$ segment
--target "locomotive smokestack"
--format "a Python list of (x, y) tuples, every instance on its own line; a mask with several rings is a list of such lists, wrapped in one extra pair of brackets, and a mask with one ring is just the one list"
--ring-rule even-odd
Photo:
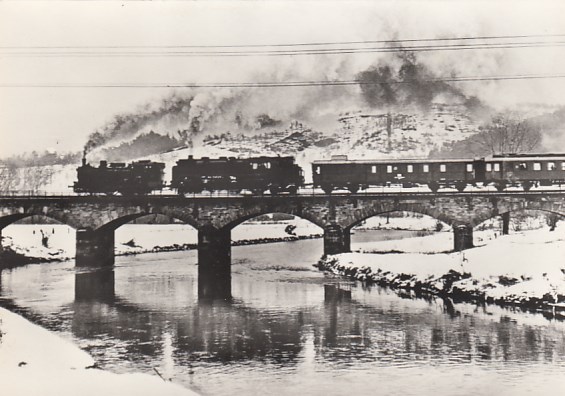
[(85, 149), (83, 152), (82, 162), (82, 166), (85, 166), (86, 164), (86, 153), (87, 153)]

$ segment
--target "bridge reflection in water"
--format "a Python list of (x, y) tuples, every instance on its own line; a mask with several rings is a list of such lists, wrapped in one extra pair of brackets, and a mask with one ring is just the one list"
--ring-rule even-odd
[[(378, 365), (386, 366), (393, 359), (410, 361), (454, 359), (460, 363), (472, 363), (475, 359), (512, 361), (518, 359), (553, 361), (557, 358), (565, 359), (565, 339), (559, 333), (545, 332), (541, 326), (521, 325), (503, 315), (500, 320), (493, 321), (491, 314), (481, 316), (479, 308), (472, 314), (462, 314), (450, 301), (433, 298), (418, 301), (406, 300), (406, 312), (392, 291), (383, 291), (376, 287), (365, 302), (356, 301), (351, 285), (327, 284), (318, 286), (324, 289), (322, 306), (295, 310), (273, 312), (247, 306), (244, 301), (219, 299), (195, 300), (188, 305), (185, 312), (173, 315), (169, 312), (144, 306), (117, 296), (114, 292), (113, 270), (77, 273), (75, 280), (81, 291), (73, 303), (72, 330), (74, 336), (88, 339), (109, 337), (127, 344), (129, 359), (144, 361), (150, 356), (162, 356), (165, 335), (171, 333), (176, 364), (184, 367), (217, 361), (230, 362), (241, 360), (266, 359), (275, 363), (296, 364), (303, 349), (305, 333), (311, 333), (316, 353), (323, 359), (348, 366), (357, 360), (363, 364), (369, 357)], [(355, 290), (356, 295), (363, 297), (359, 290)], [(447, 355), (441, 351), (451, 351)]]

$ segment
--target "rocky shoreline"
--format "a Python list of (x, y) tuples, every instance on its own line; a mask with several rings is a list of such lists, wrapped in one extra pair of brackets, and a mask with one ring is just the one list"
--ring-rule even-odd
[(324, 256), (314, 266), (323, 271), (351, 279), (360, 281), (367, 285), (377, 285), (399, 291), (410, 291), (418, 295), (429, 295), (452, 299), (458, 302), (467, 302), (479, 304), (495, 304), (501, 306), (511, 306), (538, 311), (546, 311), (565, 310), (565, 295), (557, 293), (548, 292), (539, 297), (528, 295), (510, 294), (497, 297), (488, 294), (488, 288), (513, 286), (521, 280), (502, 275), (498, 276), (497, 285), (481, 285), (479, 281), (474, 279), (470, 272), (459, 271), (451, 269), (443, 274), (423, 280), (416, 274), (402, 273), (397, 273), (379, 268), (375, 269), (368, 266), (358, 266), (342, 264), (336, 256)]
[(14, 268), (30, 264), (41, 263), (59, 262), (67, 260), (67, 258), (47, 257), (37, 257), (27, 256), (17, 252), (9, 248), (5, 248), (0, 250), (0, 270)]

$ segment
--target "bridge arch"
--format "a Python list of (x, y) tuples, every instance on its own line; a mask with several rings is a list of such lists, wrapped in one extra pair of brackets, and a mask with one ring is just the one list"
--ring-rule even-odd
[(118, 228), (133, 221), (147, 216), (158, 215), (162, 215), (172, 219), (178, 220), (197, 229), (200, 227), (199, 222), (191, 216), (188, 215), (179, 211), (171, 210), (153, 210), (147, 211), (134, 211), (133, 213), (117, 214), (108, 221), (98, 226), (94, 231), (107, 232), (113, 232)]
[(471, 223), (472, 227), (476, 227), (485, 222), (498, 216), (502, 216), (506, 214), (518, 213), (523, 212), (542, 212), (554, 214), (558, 215), (565, 218), (565, 210), (562, 210), (554, 208), (553, 205), (509, 205), (511, 206), (504, 207), (497, 211), (492, 213), (488, 213), (484, 214), (474, 217)]
[(230, 231), (245, 222), (264, 215), (277, 214), (277, 213), (291, 215), (307, 221), (323, 229), (325, 225), (318, 217), (312, 216), (307, 212), (298, 214), (278, 211), (266, 210), (262, 210), (255, 213), (248, 213), (244, 215), (233, 220), (222, 227), (225, 230)]
[(456, 219), (447, 214), (443, 211), (431, 205), (413, 204), (401, 204), (391, 207), (385, 203), (385, 205), (375, 205), (368, 208), (356, 209), (351, 219), (349, 219), (348, 223), (342, 225), (346, 230), (350, 230), (364, 221), (373, 217), (384, 215), (388, 213), (401, 212), (416, 213), (428, 216), (448, 225), (451, 226), (455, 225), (459, 223)]
[(25, 211), (19, 211), (15, 213), (5, 215), (0, 217), (0, 231), (4, 228), (20, 220), (34, 216), (39, 216), (49, 218), (63, 224), (75, 229), (81, 228), (81, 223), (73, 220), (73, 218), (62, 211), (54, 210), (53, 211), (47, 210), (33, 210), (31, 211), (27, 210)]

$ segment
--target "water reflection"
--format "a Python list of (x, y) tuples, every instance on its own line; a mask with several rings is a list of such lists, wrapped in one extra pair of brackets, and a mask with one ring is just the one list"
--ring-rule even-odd
[[(497, 373), (488, 381), (512, 378), (510, 388), (524, 382), (523, 376), (533, 370), (553, 375), (565, 367), (565, 323), (547, 320), (538, 314), (526, 314), (497, 307), (455, 303), (451, 301), (365, 286), (325, 276), (312, 270), (311, 263), (288, 262), (275, 267), (269, 262), (239, 261), (232, 279), (234, 297), (228, 300), (198, 298), (196, 259), (189, 261), (185, 254), (164, 253), (154, 257), (122, 258), (115, 270), (77, 271), (71, 265), (55, 264), (50, 267), (33, 266), (3, 272), (0, 283), (4, 306), (10, 300), (11, 308), (40, 316), (43, 322), (54, 323), (93, 355), (102, 367), (118, 371), (144, 371), (150, 373), (157, 367), (176, 381), (204, 389), (204, 394), (254, 394), (255, 388), (271, 394), (322, 394), (320, 383), (328, 384), (327, 394), (364, 393), (377, 382), (401, 393), (413, 394), (421, 389), (407, 383), (404, 370), (410, 370), (411, 378), (427, 378), (432, 375), (440, 388), (450, 389), (440, 394), (470, 394), (472, 388), (452, 389), (452, 376), (442, 376), (446, 371), (461, 370), (479, 375)], [(66, 299), (74, 286), (74, 300)], [(57, 287), (46, 287), (44, 279)], [(392, 369), (402, 371), (390, 376)]]
[[(123, 297), (115, 297), (113, 271), (78, 272), (75, 276), (76, 295), (72, 308), (72, 333), (79, 338), (110, 338), (122, 344), (130, 358), (155, 357), (162, 354), (162, 339), (165, 332), (171, 332), (176, 359), (179, 365), (218, 361), (223, 363), (248, 360), (268, 360), (274, 363), (293, 364), (301, 352), (305, 332), (311, 332), (317, 356), (335, 364), (348, 364), (355, 361), (410, 362), (429, 360), (459, 362), (470, 362), (477, 358), (482, 360), (523, 361), (554, 360), (557, 351), (560, 358), (565, 355), (563, 337), (557, 337), (542, 326), (519, 325), (517, 321), (503, 315), (497, 320), (493, 317), (462, 314), (450, 300), (430, 299), (416, 309), (402, 309), (390, 303), (392, 295), (381, 290), (382, 301), (375, 306), (362, 304), (353, 300), (351, 285), (328, 284), (320, 285), (324, 291), (324, 304), (316, 309), (301, 309), (289, 312), (261, 310), (248, 306), (241, 300), (201, 299), (192, 302), (184, 312), (172, 312), (136, 304)], [(156, 281), (155, 290), (166, 286)], [(412, 300), (405, 300), (409, 307)]]
[(115, 300), (115, 276), (113, 268), (101, 268), (90, 271), (78, 271), (75, 275), (75, 301), (101, 301), (111, 303)]

